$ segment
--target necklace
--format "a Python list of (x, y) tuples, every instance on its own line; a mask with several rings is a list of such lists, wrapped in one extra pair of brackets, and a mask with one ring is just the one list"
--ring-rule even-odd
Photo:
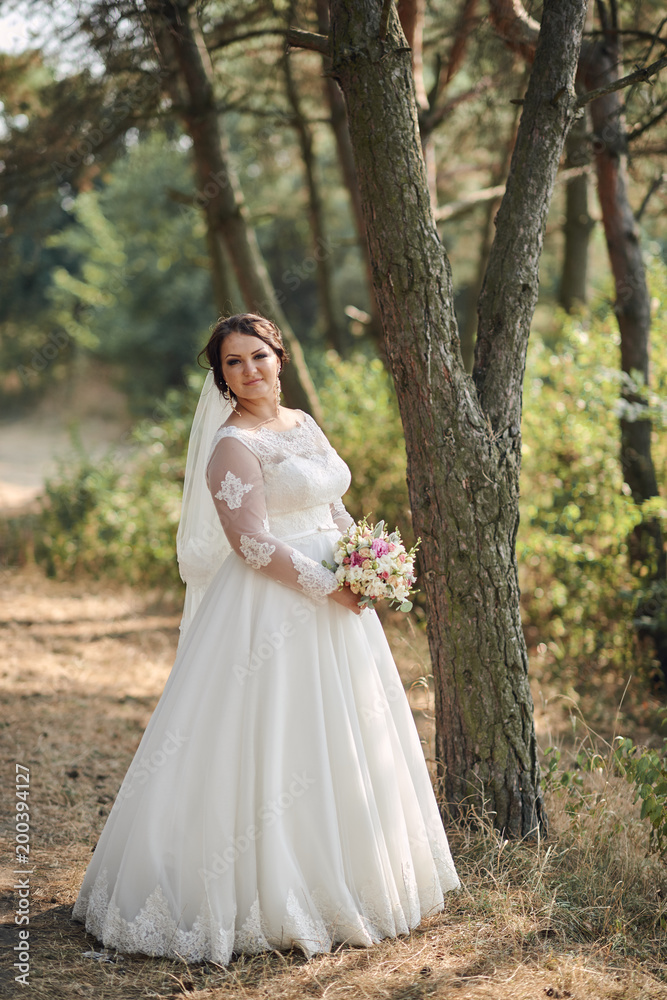
[[(263, 426), (272, 421), (278, 419), (279, 415), (279, 410), (275, 415), (247, 429), (249, 430), (253, 430)], [(241, 415), (238, 410), (238, 409), (234, 408), (233, 412), (240, 417)]]

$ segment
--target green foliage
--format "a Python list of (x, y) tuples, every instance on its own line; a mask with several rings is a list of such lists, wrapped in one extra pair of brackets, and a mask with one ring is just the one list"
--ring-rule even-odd
[(52, 271), (51, 319), (73, 345), (113, 366), (136, 411), (142, 412), (168, 388), (182, 383), (183, 370), (191, 364), (214, 314), (202, 213), (174, 200), (169, 192), (191, 190), (189, 156), (159, 132), (130, 148), (125, 158), (118, 160), (102, 188), (80, 194), (71, 206), (76, 224), (51, 237), (49, 245), (69, 253), (69, 265)]
[[(563, 680), (580, 681), (597, 688), (610, 673), (623, 678), (630, 662), (650, 669), (650, 657), (638, 648), (632, 609), (646, 607), (646, 601), (664, 602), (664, 588), (649, 582), (648, 566), (637, 574), (629, 564), (627, 538), (644, 517), (660, 517), (665, 525), (665, 498), (646, 502), (644, 511), (635, 505), (623, 480), (619, 459), (620, 374), (612, 366), (617, 363), (619, 342), (616, 318), (608, 305), (585, 326), (581, 320), (564, 317), (557, 346), (548, 346), (537, 337), (530, 342), (524, 386), (523, 457), (521, 480), (521, 520), (516, 550), (520, 568), (524, 622), (544, 664)], [(667, 322), (656, 313), (652, 332), (654, 361), (652, 415), (658, 418), (667, 383)], [(652, 448), (659, 482), (664, 480), (667, 458), (664, 439), (655, 434)], [(659, 273), (655, 279), (659, 296), (665, 297), (665, 277)], [(643, 574), (648, 582), (645, 591), (639, 584)]]
[(141, 585), (178, 585), (179, 579), (175, 553), (175, 538), (179, 517), (186, 451), (196, 389), (196, 384), (187, 392), (172, 390), (153, 416), (137, 425), (122, 446), (99, 461), (94, 461), (81, 450), (73, 466), (61, 465), (58, 476), (47, 481), (35, 544), (35, 559), (45, 566), (50, 576), (66, 577), (80, 572)]
[(320, 392), (327, 434), (335, 448), (352, 470), (352, 485), (345, 498), (346, 507), (356, 520), (368, 514), (373, 522), (382, 518), (391, 530), (398, 526), (408, 549), (414, 542), (406, 480), (406, 458), (404, 436), (392, 381), (379, 359), (368, 357), (360, 353), (348, 360), (343, 360), (334, 352), (328, 352)]
[(614, 751), (615, 762), (620, 772), (634, 788), (634, 802), (642, 801), (640, 818), (647, 821), (652, 827), (650, 837), (652, 846), (661, 853), (667, 851), (667, 738), (663, 743), (662, 750), (636, 746), (629, 738), (619, 738)]
[[(609, 778), (618, 775), (624, 778), (634, 791), (633, 804), (641, 803), (640, 818), (649, 828), (649, 848), (659, 854), (667, 853), (667, 738), (661, 749), (637, 746), (630, 738), (618, 737), (604, 755), (588, 746), (582, 746), (575, 755), (570, 769), (561, 768), (561, 750), (552, 746), (545, 751), (543, 770), (543, 783), (546, 790), (566, 796), (565, 810), (574, 826), (581, 825), (584, 816), (603, 811), (607, 808), (606, 788)], [(586, 773), (602, 775), (606, 783), (600, 788), (592, 787), (585, 779)]]

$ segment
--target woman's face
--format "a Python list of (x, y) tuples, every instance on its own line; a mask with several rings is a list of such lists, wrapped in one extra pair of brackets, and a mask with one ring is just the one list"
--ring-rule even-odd
[(264, 398), (275, 399), (275, 385), (281, 362), (273, 349), (257, 337), (237, 332), (233, 332), (226, 337), (221, 346), (221, 356), (223, 376), (229, 388), (238, 399), (259, 400)]

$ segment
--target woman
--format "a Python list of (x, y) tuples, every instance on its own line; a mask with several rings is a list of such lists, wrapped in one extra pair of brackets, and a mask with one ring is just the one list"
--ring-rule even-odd
[(322, 560), (331, 561), (335, 541), (352, 521), (340, 500), (350, 485), (350, 472), (309, 415), (280, 405), (279, 373), (287, 360), (278, 327), (256, 314), (242, 314), (218, 322), (204, 351), (211, 367), (191, 432), (179, 541), (179, 564), (188, 585), (181, 638), (174, 666), (95, 849), (72, 914), (104, 944), (122, 951), (228, 963), (233, 954), (297, 946), (309, 957), (340, 942), (367, 946), (416, 927), (425, 915), (443, 909), (443, 893), (459, 885), (407, 699), (378, 618), (347, 588), (341, 590)]

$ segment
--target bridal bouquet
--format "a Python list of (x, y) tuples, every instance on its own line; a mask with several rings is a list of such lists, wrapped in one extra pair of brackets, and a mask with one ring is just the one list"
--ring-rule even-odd
[(376, 600), (384, 598), (399, 606), (399, 610), (407, 612), (411, 610), (412, 604), (408, 597), (417, 591), (411, 587), (417, 581), (414, 572), (414, 558), (421, 539), (407, 552), (397, 529), (388, 535), (382, 520), (376, 525), (369, 525), (365, 516), (360, 522), (352, 525), (336, 543), (333, 556), (334, 566), (323, 561), (323, 565), (334, 572), (340, 587), (349, 586), (354, 593), (363, 595), (362, 606), (371, 606)]

